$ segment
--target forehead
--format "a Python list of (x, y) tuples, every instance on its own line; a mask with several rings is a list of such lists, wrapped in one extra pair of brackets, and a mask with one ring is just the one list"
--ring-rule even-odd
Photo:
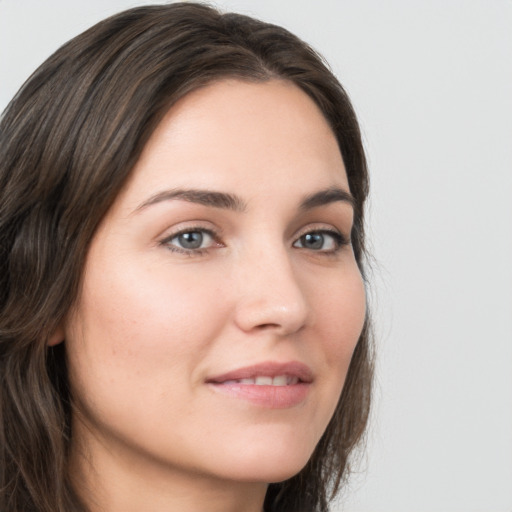
[(142, 195), (153, 193), (160, 187), (195, 187), (269, 194), (273, 190), (292, 193), (294, 188), (306, 189), (341, 186), (348, 191), (348, 184), (344, 165), (334, 133), (317, 105), (301, 90), (290, 82), (279, 80), (255, 83), (236, 80), (223, 80), (209, 85), (186, 95), (169, 110), (152, 135), (134, 169), (126, 191), (130, 203)]

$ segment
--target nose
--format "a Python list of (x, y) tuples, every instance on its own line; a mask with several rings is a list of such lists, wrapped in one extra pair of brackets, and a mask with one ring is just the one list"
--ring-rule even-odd
[(270, 330), (279, 336), (286, 336), (299, 331), (306, 325), (310, 312), (304, 287), (300, 282), (298, 269), (294, 269), (290, 256), (283, 246), (280, 250), (260, 251), (248, 257), (235, 274), (237, 281), (236, 287), (238, 291), (235, 309), (235, 322), (242, 331), (249, 332)]

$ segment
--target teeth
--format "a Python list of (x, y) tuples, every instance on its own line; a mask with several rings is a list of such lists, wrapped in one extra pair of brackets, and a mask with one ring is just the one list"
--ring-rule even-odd
[(286, 376), (275, 376), (272, 381), (272, 385), (277, 386), (286, 386), (287, 384), (287, 380), (288, 380)]
[(258, 385), (271, 385), (273, 384), (273, 380), (271, 377), (259, 376), (255, 378), (255, 384)]
[(265, 376), (258, 376), (254, 378), (247, 378), (236, 380), (232, 380), (226, 381), (222, 384), (237, 384), (254, 385), (279, 386), (296, 385), (299, 381), (299, 377), (292, 377), (284, 375), (280, 375), (275, 377)]

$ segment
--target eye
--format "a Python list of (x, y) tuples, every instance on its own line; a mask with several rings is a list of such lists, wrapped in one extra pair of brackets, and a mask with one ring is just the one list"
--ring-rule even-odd
[(161, 244), (169, 248), (170, 250), (187, 254), (199, 254), (216, 245), (220, 245), (216, 240), (215, 234), (211, 231), (203, 228), (194, 228), (192, 229), (183, 230), (168, 237), (162, 240)]
[(330, 253), (334, 253), (340, 249), (344, 245), (348, 245), (348, 242), (342, 234), (334, 231), (326, 230), (316, 230), (304, 234), (295, 241), (293, 245), (295, 247), (307, 249), (320, 252)]

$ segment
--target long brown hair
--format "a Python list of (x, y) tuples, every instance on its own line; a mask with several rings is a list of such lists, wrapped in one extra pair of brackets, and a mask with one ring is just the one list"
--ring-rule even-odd
[[(364, 276), (364, 204), (368, 191), (367, 168), (357, 120), (345, 91), (321, 59), (308, 45), (282, 28), (237, 14), (222, 14), (208, 6), (188, 2), (131, 9), (100, 22), (59, 49), (28, 80), (5, 110), (0, 123), (0, 507), (1, 511), (76, 512), (87, 510), (72, 487), (67, 467), (70, 439), (71, 398), (67, 379), (65, 343), (48, 349), (47, 342), (77, 297), (86, 254), (96, 228), (125, 183), (146, 142), (166, 111), (183, 95), (213, 81), (229, 77), (256, 82), (277, 79), (292, 81), (319, 105), (337, 138), (356, 205), (352, 247)], [(266, 512), (326, 512), (330, 497), (337, 491), (348, 470), (349, 454), (361, 439), (368, 419), (371, 383), (370, 327), (368, 317), (350, 364), (347, 380), (334, 416), (306, 466), (293, 479), (269, 485), (265, 503)]]

